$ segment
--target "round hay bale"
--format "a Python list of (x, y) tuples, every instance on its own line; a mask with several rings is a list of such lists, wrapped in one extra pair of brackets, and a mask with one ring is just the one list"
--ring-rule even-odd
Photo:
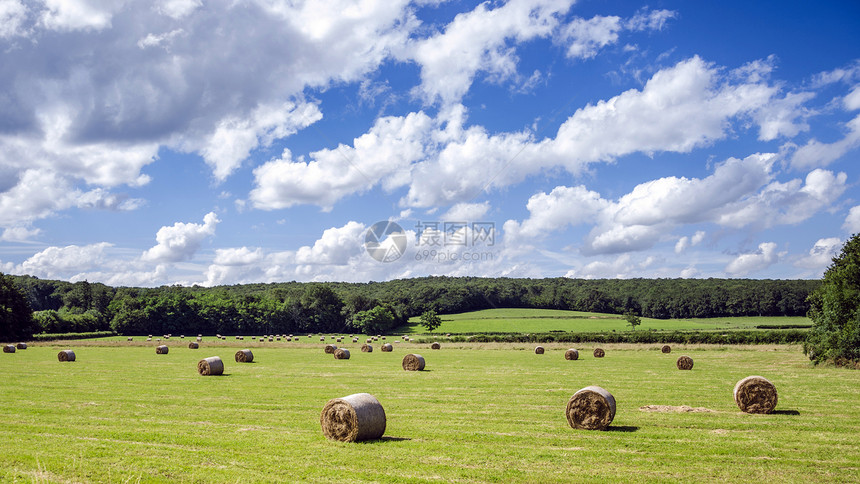
[(407, 354), (402, 361), (402, 366), (404, 370), (409, 371), (419, 371), (423, 370), (425, 366), (425, 362), (424, 358), (420, 355), (416, 354)]
[(763, 414), (770, 414), (775, 408), (778, 401), (778, 396), (776, 388), (770, 381), (763, 377), (759, 376), (749, 376), (739, 381), (734, 388), (734, 399), (740, 410), (746, 413)]
[(199, 348), (199, 344), (196, 342), (190, 342), (188, 346), (189, 349), (197, 349)]
[(383, 436), (386, 426), (386, 418), (384, 410), (380, 403), (373, 395), (366, 393), (360, 393), (329, 400), (324, 407), (321, 414), (320, 421), (323, 433), (328, 439), (346, 442), (353, 442), (378, 439)]
[(352, 342), (354, 343), (358, 343), (358, 338), (352, 338)]
[(196, 339), (197, 342), (202, 342), (202, 337), (198, 336)]
[(435, 342), (431, 344), (431, 349), (435, 350), (439, 350), (441, 347), (440, 343), (436, 342)]
[(216, 375), (222, 375), (224, 370), (224, 364), (220, 357), (214, 356), (200, 360), (197, 365), (198, 374), (205, 376)]
[(342, 342), (342, 338), (337, 338), (336, 341), (338, 343)]
[(20, 342), (22, 343), (17, 343), (16, 348), (19, 349), (24, 350), (22, 349), (27, 349), (28, 347), (26, 343)]
[(12, 344), (9, 344), (4, 346), (3, 351), (5, 353), (15, 353), (16, 351), (16, 346)]
[(541, 346), (536, 346), (534, 350), (535, 354), (543, 354), (545, 353), (545, 349)]
[(366, 341), (367, 344), (372, 343), (373, 339), (372, 341), (372, 338), (367, 338)]
[(145, 341), (150, 342), (152, 341), (152, 338), (150, 337)]
[(596, 358), (603, 358), (605, 355), (605, 351), (601, 348), (595, 348), (593, 352), (593, 356)]
[(131, 342), (133, 341), (133, 337), (129, 337), (128, 336), (127, 341)]
[(338, 360), (344, 359), (348, 359), (350, 358), (350, 354), (349, 350), (343, 348), (339, 348), (334, 351), (334, 358)]
[(331, 344), (327, 344), (324, 349), (325, 353), (328, 354), (333, 354), (337, 348), (337, 346)]
[(668, 345), (663, 345), (661, 349), (661, 352), (665, 354), (671, 353), (671, 347)]
[(271, 336), (268, 340), (269, 342), (273, 342), (273, 338)]
[(235, 361), (242, 363), (249, 363), (253, 362), (254, 357), (250, 349), (244, 349), (238, 351), (235, 355)]
[(578, 350), (574, 349), (568, 349), (565, 353), (564, 358), (565, 356), (565, 360), (578, 360), (579, 355)]
[(323, 336), (321, 336), (320, 339), (321, 342), (324, 342), (325, 341), (325, 337)]
[(603, 430), (607, 428), (614, 418), (616, 410), (616, 403), (614, 397), (606, 390), (598, 386), (590, 386), (577, 391), (568, 402), (566, 409), (566, 417), (571, 427), (575, 429), (596, 430)]
[(694, 363), (692, 358), (685, 355), (681, 355), (677, 360), (676, 365), (679, 370), (692, 370)]
[(184, 339), (185, 336), (184, 335), (180, 335), (180, 339)]
[(156, 347), (156, 354), (168, 354), (169, 351), (169, 347), (165, 345), (160, 345)]
[(364, 352), (373, 352), (373, 348), (372, 345), (368, 344), (363, 344), (361, 347), (361, 351)]
[(393, 351), (393, 347), (390, 343), (386, 343), (381, 346), (381, 351), (386, 352), (391, 352)]
[(58, 360), (61, 362), (72, 362), (76, 360), (76, 354), (71, 350), (63, 350), (58, 353)]

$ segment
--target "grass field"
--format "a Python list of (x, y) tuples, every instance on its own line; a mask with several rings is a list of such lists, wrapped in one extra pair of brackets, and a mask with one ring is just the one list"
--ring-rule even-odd
[[(342, 345), (352, 350), (351, 360), (336, 360), (323, 352), (321, 343), (206, 343), (197, 351), (172, 338), (168, 355), (156, 355), (153, 344), (74, 341), (62, 346), (41, 344), (0, 357), (3, 380), (0, 396), (0, 481), (5, 482), (501, 482), (571, 482), (607, 480), (630, 482), (807, 482), (857, 482), (860, 477), (860, 445), (855, 437), (860, 426), (860, 372), (833, 368), (812, 368), (797, 346), (717, 347), (674, 347), (672, 354), (661, 354), (658, 345), (608, 345), (605, 359), (593, 359), (590, 347), (580, 347), (580, 360), (564, 361), (565, 346), (548, 344), (546, 355), (535, 355), (531, 346), (514, 344), (445, 344), (436, 352), (423, 345), (397, 344), (393, 353), (360, 353), (357, 343)], [(327, 400), (359, 392), (373, 393), (386, 409), (388, 426), (383, 440), (354, 445), (324, 439), (318, 417)], [(614, 394), (619, 408), (609, 431), (580, 431), (569, 428), (563, 410), (572, 393), (587, 385), (600, 385)], [(770, 378), (780, 392), (776, 414), (750, 415), (739, 412), (732, 399), (733, 385), (752, 373)], [(195, 372), (198, 359), (219, 354), (227, 366), (223, 377), (201, 377)], [(427, 360), (427, 372), (404, 372), (399, 363), (407, 352), (419, 352)], [(639, 410), (646, 405), (703, 407), (709, 412), (651, 412)], [(254, 364), (235, 364), (233, 354), (244, 346), (254, 349)], [(683, 353), (696, 361), (692, 371), (677, 371), (674, 360)], [(60, 364), (55, 355), (61, 348), (74, 348), (78, 361)]]
[[(483, 310), (457, 314), (441, 315), (442, 325), (434, 332), (441, 333), (527, 332), (542, 332), (559, 331), (582, 332), (624, 331), (631, 329), (622, 315), (559, 310), (532, 309), (520, 308), (504, 308)], [(671, 319), (667, 320), (644, 318), (637, 330), (729, 330), (754, 329), (758, 325), (807, 325), (812, 323), (807, 317), (733, 317), (723, 318)], [(420, 325), (418, 316), (409, 319), (409, 325), (397, 329), (400, 333), (427, 333)]]

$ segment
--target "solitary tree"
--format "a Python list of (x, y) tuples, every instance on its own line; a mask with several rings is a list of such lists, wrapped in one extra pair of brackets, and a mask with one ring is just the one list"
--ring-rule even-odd
[(421, 314), (420, 319), (420, 323), (428, 332), (432, 332), (440, 326), (442, 322), (441, 318), (437, 314), (434, 310), (428, 310)]
[(11, 278), (0, 273), (0, 340), (27, 339), (31, 337), (35, 326), (35, 322), (33, 318), (33, 314), (27, 299), (15, 286)]
[(624, 314), (624, 318), (631, 327), (631, 330), (635, 330), (637, 326), (641, 325), (641, 319), (632, 311), (628, 311)]

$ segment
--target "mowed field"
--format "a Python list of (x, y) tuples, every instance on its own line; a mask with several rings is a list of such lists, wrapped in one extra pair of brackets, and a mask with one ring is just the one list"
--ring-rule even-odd
[[(630, 327), (622, 315), (573, 311), (517, 308), (483, 310), (457, 314), (439, 315), (443, 323), (434, 333), (548, 332), (553, 331), (583, 332), (629, 331)], [(732, 317), (726, 318), (661, 319), (641, 318), (641, 324), (636, 330), (712, 330), (716, 331), (754, 329), (759, 325), (810, 325), (811, 321), (806, 317)], [(406, 333), (426, 333), (425, 329), (419, 325), (419, 317), (412, 317), (407, 326), (397, 330)]]
[[(630, 482), (857, 482), (860, 478), (860, 371), (812, 367), (797, 346), (725, 347), (674, 347), (671, 354), (660, 353), (659, 345), (606, 345), (606, 358), (593, 358), (591, 346), (580, 346), (580, 360), (568, 361), (562, 357), (567, 346), (547, 343), (545, 355), (535, 355), (531, 344), (445, 344), (437, 351), (418, 344), (396, 344), (393, 353), (361, 353), (358, 344), (343, 344), (353, 353), (350, 360), (337, 360), (323, 351), (323, 343), (206, 342), (197, 350), (187, 349), (187, 341), (170, 340), (168, 355), (156, 355), (153, 343), (68, 342), (61, 345), (39, 344), (0, 357), (0, 423), (0, 481), (7, 482), (547, 482), (615, 481)], [(360, 444), (326, 440), (320, 428), (319, 415), (327, 400), (360, 392), (377, 396), (388, 416), (384, 439)], [(616, 396), (616, 417), (608, 431), (573, 430), (565, 419), (565, 406), (573, 393), (588, 385), (600, 385)], [(735, 382), (749, 375), (762, 375), (774, 383), (780, 394), (776, 413), (768, 415), (741, 414), (731, 397)], [(225, 376), (199, 377), (195, 365), (202, 358), (217, 355), (225, 361)], [(400, 366), (404, 354), (422, 353), (427, 363), (425, 372), (405, 372)], [(253, 364), (234, 363), (235, 351), (250, 347), (254, 353)], [(679, 371), (674, 364), (681, 354), (691, 356), (696, 364), (691, 371)], [(63, 348), (75, 349), (77, 362), (59, 363), (56, 354)], [(640, 410), (645, 405), (667, 406), (662, 412)], [(682, 405), (700, 409), (696, 412), (672, 411)]]

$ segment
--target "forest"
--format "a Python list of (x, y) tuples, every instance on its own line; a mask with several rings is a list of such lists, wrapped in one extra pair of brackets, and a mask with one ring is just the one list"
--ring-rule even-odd
[(35, 334), (110, 331), (128, 335), (155, 334), (279, 334), (313, 332), (348, 332), (381, 333), (401, 325), (409, 318), (430, 310), (445, 314), (492, 308), (527, 308), (560, 309), (621, 314), (631, 312), (639, 316), (659, 319), (746, 316), (804, 316), (809, 309), (808, 296), (821, 284), (820, 280), (691, 279), (613, 279), (591, 280), (563, 278), (533, 279), (458, 277), (426, 277), (367, 283), (301, 283), (295, 282), (207, 287), (164, 286), (155, 288), (113, 287), (98, 283), (45, 280), (30, 276), (7, 276), (26, 298), (35, 316)]

